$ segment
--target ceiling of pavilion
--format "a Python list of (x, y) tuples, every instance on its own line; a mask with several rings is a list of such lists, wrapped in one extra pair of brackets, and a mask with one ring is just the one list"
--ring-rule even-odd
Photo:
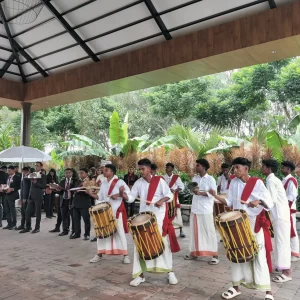
[(199, 30), (257, 13), (291, 2), (296, 0), (197, 0), (191, 1), (183, 0), (45, 0), (0, 0), (0, 76), (10, 80), (28, 82), (79, 66), (88, 64), (129, 51), (174, 38), (187, 33)]

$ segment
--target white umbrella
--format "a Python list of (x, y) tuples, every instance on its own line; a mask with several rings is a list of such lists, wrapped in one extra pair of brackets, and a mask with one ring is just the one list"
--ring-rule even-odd
[(14, 147), (4, 150), (0, 153), (0, 161), (5, 162), (17, 162), (21, 163), (26, 162), (47, 161), (52, 160), (51, 156), (35, 148), (28, 147), (24, 146), (20, 146), (18, 147)]

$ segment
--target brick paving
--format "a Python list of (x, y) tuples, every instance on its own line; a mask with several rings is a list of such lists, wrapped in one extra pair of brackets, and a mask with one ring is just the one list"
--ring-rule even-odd
[[(85, 299), (121, 300), (126, 299), (138, 300), (143, 299), (203, 300), (212, 299), (221, 299), (220, 294), (230, 286), (230, 272), (228, 260), (224, 256), (223, 245), (220, 245), (220, 264), (216, 266), (208, 266), (208, 258), (195, 261), (184, 261), (183, 258), (188, 249), (188, 237), (184, 239), (179, 238), (182, 251), (174, 255), (174, 271), (179, 281), (179, 285), (173, 286), (167, 285), (167, 278), (165, 274), (146, 274), (146, 282), (136, 288), (128, 286), (131, 279), (132, 265), (122, 265), (122, 257), (116, 256), (107, 256), (99, 263), (90, 265), (89, 260), (96, 254), (96, 243), (81, 240), (71, 240), (67, 237), (58, 237), (56, 233), (48, 233), (48, 230), (53, 229), (56, 220), (47, 220), (43, 215), (40, 234), (24, 234), (0, 229), (0, 299), (13, 300), (28, 299), (32, 300), (43, 299), (51, 300), (60, 299), (70, 299), (74, 300)], [(285, 284), (272, 284), (273, 291), (276, 300), (300, 300), (300, 262), (292, 263), (293, 271), (293, 281)], [(246, 300), (263, 299), (265, 294), (252, 290), (242, 289), (242, 295), (236, 298)], [(132, 240), (128, 236), (129, 254), (133, 252)], [(188, 233), (187, 226), (184, 233)]]

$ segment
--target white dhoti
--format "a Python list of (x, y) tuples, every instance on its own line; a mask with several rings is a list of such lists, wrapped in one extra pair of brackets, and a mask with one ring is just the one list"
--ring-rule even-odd
[(190, 220), (190, 242), (189, 247), (190, 255), (195, 256), (218, 256), (218, 245), (216, 232), (214, 224), (213, 214), (197, 214), (191, 213)]
[(174, 227), (174, 228), (183, 227), (183, 222), (181, 212), (181, 210), (182, 209), (178, 208), (177, 209), (176, 215), (172, 223)]
[(270, 276), (266, 258), (266, 254), (264, 236), (262, 227), (258, 233), (254, 233), (254, 235), (258, 244), (259, 252), (253, 261), (244, 263), (231, 263), (232, 280), (233, 286), (241, 285), (247, 288), (253, 289), (257, 289), (263, 291), (271, 291)]
[(290, 239), (291, 251), (291, 255), (295, 257), (300, 257), (299, 250), (299, 242), (297, 230), (296, 225), (296, 214), (292, 214), (293, 221), (293, 225), (296, 235), (295, 237), (291, 238)]
[(98, 254), (117, 255), (128, 255), (127, 246), (127, 242), (126, 235), (124, 230), (123, 225), (122, 213), (120, 213), (118, 219), (116, 219), (117, 225), (117, 232), (111, 236), (107, 238), (103, 239), (97, 239), (97, 244)]
[[(132, 271), (133, 278), (135, 278), (141, 275), (142, 273), (147, 272), (163, 273), (167, 273), (172, 271), (172, 253), (170, 248), (170, 244), (168, 235), (166, 235), (166, 236), (162, 238), (165, 246), (165, 249), (162, 255), (152, 260), (144, 260), (140, 258), (135, 246), (134, 245), (133, 269), (133, 273)], [(161, 220), (157, 219), (158, 230), (162, 233), (162, 224), (163, 220)]]
[(274, 243), (275, 243), (274, 247), (275, 267), (279, 270), (286, 270), (290, 269), (291, 265), (291, 255), (290, 238), (290, 234), (291, 226), (289, 221), (278, 219), (279, 220), (275, 220), (272, 222), (274, 233)]

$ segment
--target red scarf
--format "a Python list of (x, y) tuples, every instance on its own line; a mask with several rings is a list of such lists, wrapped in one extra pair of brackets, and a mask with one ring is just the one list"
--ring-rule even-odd
[[(116, 218), (118, 219), (121, 212), (122, 214), (123, 227), (125, 232), (125, 233), (129, 233), (128, 228), (127, 213), (126, 208), (124, 204), (124, 200), (122, 200), (121, 204), (118, 209), (116, 213)], [(113, 190), (117, 183), (119, 179), (118, 178), (114, 178), (109, 188), (108, 192), (108, 196), (110, 197), (113, 191)]]
[[(294, 226), (292, 214), (296, 213), (297, 211), (291, 208), (291, 207), (293, 203), (292, 201), (289, 201), (290, 212), (290, 216), (291, 230), (290, 237), (292, 238), (296, 236), (296, 232)], [(290, 177), (286, 182), (284, 185), (285, 190), (287, 190), (289, 182), (293, 182), (296, 188), (298, 189), (298, 183), (295, 177)]]
[[(261, 213), (256, 217), (256, 221), (255, 225), (254, 232), (257, 233), (263, 228), (265, 242), (266, 256), (268, 266), (270, 274), (272, 271), (272, 261), (271, 257), (272, 247), (271, 235), (269, 229), (271, 225), (270, 221), (269, 221), (266, 216), (264, 208)], [(250, 177), (248, 180), (241, 196), (241, 200), (246, 201), (248, 200), (255, 186), (257, 181), (262, 179), (255, 177)]]
[[(170, 247), (172, 253), (180, 251), (180, 247), (178, 243), (173, 225), (171, 220), (169, 220), (168, 215), (168, 204), (166, 201), (166, 209), (165, 216), (163, 222), (163, 226), (162, 230), (163, 232), (163, 236), (169, 235)], [(148, 191), (147, 200), (150, 202), (152, 202), (155, 193), (161, 178), (163, 177), (159, 176), (153, 176), (151, 179)], [(147, 203), (148, 206), (151, 203)]]
[[(172, 187), (176, 182), (179, 177), (179, 175), (175, 174), (174, 173), (169, 184), (169, 186), (170, 190)], [(174, 198), (176, 205), (177, 208), (180, 208), (181, 207), (179, 202), (178, 199), (179, 192), (177, 191), (175, 191), (174, 194)]]

